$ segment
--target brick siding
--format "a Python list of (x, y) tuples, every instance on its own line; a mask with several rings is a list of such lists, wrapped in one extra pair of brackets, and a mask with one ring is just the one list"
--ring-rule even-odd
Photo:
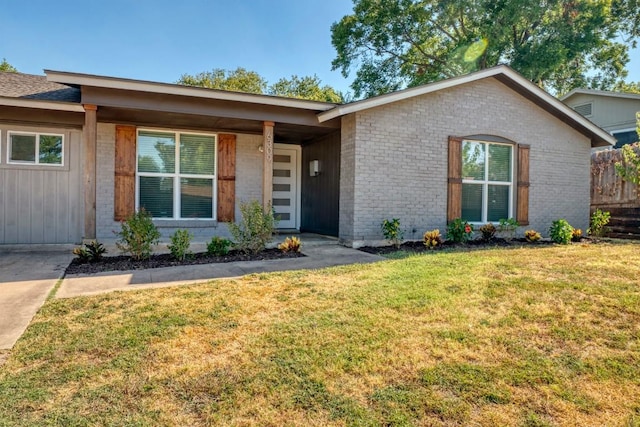
[(574, 227), (586, 229), (589, 215), (589, 180), (590, 142), (588, 138), (496, 80), (490, 78), (347, 115), (342, 120), (340, 220), (340, 238), (347, 245), (384, 244), (380, 226), (383, 218), (400, 218), (407, 240), (420, 240), (424, 231), (436, 228), (444, 235), (446, 228), (447, 188), (447, 142), (449, 136), (494, 135), (519, 143), (530, 145), (530, 179), (529, 226), (546, 235), (553, 219), (566, 218)]

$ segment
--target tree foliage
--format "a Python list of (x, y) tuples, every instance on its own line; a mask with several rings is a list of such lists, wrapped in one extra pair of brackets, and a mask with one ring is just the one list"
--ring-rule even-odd
[(503, 63), (508, 64), (541, 87), (556, 93), (565, 93), (576, 87), (608, 89), (625, 76), (629, 47), (634, 47), (640, 32), (639, 0), (545, 0), (524, 2), (520, 0), (354, 0), (354, 11), (331, 26), (332, 42), (337, 54), (332, 63), (334, 69), (340, 69), (345, 78), (355, 69), (355, 79), (352, 85), (356, 97), (370, 96), (455, 76)]
[(343, 95), (328, 85), (323, 86), (321, 81), (316, 75), (299, 77), (293, 74), (290, 79), (282, 78), (271, 86), (259, 73), (239, 67), (235, 70), (213, 69), (212, 71), (202, 72), (195, 75), (183, 74), (177, 83), (190, 86), (196, 86), (224, 90), (258, 94), (264, 94), (294, 98), (327, 102), (339, 103), (343, 101)]
[(640, 81), (636, 82), (626, 82), (622, 81), (624, 82), (619, 82), (614, 88), (615, 91), (622, 92), (640, 94)]
[(4, 57), (2, 60), (2, 62), (0, 62), (0, 71), (5, 72), (13, 72), (15, 73), (19, 71), (13, 66), (9, 63), (7, 61)]
[[(640, 145), (636, 143), (634, 144), (630, 144), (624, 145), (621, 149), (623, 160), (615, 163), (615, 169), (617, 174), (624, 180), (632, 183), (640, 187)], [(640, 138), (640, 112), (636, 112), (636, 119), (637, 125), (636, 130)]]
[(336, 103), (342, 102), (342, 95), (328, 85), (322, 86), (321, 81), (316, 75), (312, 76), (299, 77), (294, 74), (290, 79), (282, 78), (269, 87), (269, 94), (280, 96), (320, 101)]
[(177, 83), (184, 85), (193, 86), (248, 93), (263, 94), (267, 87), (267, 81), (257, 73), (253, 71), (249, 71), (239, 66), (236, 70), (215, 69), (199, 73), (195, 75), (183, 74)]

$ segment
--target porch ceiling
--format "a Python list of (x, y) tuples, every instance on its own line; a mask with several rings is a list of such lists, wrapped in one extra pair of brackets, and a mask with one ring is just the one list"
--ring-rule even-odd
[[(263, 121), (203, 115), (190, 114), (111, 107), (98, 107), (98, 121), (141, 126), (222, 132), (256, 134), (262, 135), (263, 130)], [(336, 127), (318, 127), (276, 122), (274, 129), (276, 142), (289, 143), (299, 143), (332, 133), (339, 128), (339, 121)]]

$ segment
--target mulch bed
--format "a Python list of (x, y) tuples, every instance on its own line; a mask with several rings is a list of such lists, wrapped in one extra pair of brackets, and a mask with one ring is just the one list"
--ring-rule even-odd
[(128, 256), (115, 256), (103, 257), (101, 261), (90, 263), (81, 263), (76, 257), (66, 269), (66, 274), (90, 274), (109, 271), (138, 270), (145, 269), (178, 266), (182, 266), (215, 263), (223, 263), (239, 261), (254, 261), (282, 259), (304, 257), (305, 255), (301, 253), (289, 252), (283, 252), (278, 249), (268, 249), (256, 254), (248, 254), (238, 251), (230, 251), (227, 255), (221, 256), (210, 256), (205, 253), (198, 253), (194, 254), (189, 258), (183, 261), (178, 261), (169, 254), (162, 254), (152, 255), (149, 260), (139, 261), (134, 261)]
[[(401, 245), (399, 249), (393, 246), (373, 247), (365, 247), (359, 248), (361, 251), (373, 254), (382, 255), (394, 253), (400, 251), (419, 253), (436, 251), (457, 249), (464, 250), (476, 249), (497, 248), (520, 247), (524, 245), (531, 246), (546, 246), (556, 244), (550, 240), (543, 240), (533, 243), (528, 242), (523, 238), (516, 238), (509, 240), (501, 238), (496, 238), (490, 241), (477, 240), (472, 240), (464, 244), (447, 241), (440, 245), (432, 249), (425, 247), (422, 241), (416, 241), (406, 242)], [(583, 238), (578, 242), (571, 242), (574, 244), (596, 243), (596, 241), (589, 238)]]

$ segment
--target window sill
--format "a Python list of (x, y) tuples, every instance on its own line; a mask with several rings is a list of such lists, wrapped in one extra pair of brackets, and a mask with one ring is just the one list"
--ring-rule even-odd
[(216, 228), (218, 225), (218, 220), (176, 220), (154, 219), (153, 221), (155, 225), (159, 228)]

